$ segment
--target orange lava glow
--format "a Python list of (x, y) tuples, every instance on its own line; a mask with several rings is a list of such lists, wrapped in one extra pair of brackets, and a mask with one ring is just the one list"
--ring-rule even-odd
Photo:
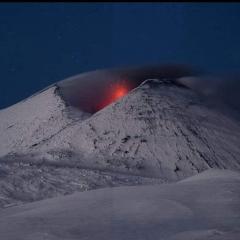
[(122, 85), (118, 85), (114, 88), (116, 89), (113, 89), (113, 93), (112, 100), (114, 101), (126, 95), (129, 91), (129, 90), (126, 86)]
[(127, 84), (126, 82), (122, 82), (120, 83), (116, 83), (109, 86), (108, 87), (105, 91), (105, 93), (103, 97), (103, 101), (101, 101), (101, 102), (97, 108), (99, 110), (105, 107), (115, 101), (116, 101), (121, 98), (128, 94), (128, 93), (131, 89)]

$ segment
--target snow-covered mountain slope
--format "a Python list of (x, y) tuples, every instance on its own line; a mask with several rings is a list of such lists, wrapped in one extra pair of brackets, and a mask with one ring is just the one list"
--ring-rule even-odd
[(240, 239), (240, 210), (239, 206), (240, 196), (240, 173), (224, 170), (210, 170), (199, 175), (177, 183), (165, 184), (157, 186), (145, 186), (110, 188), (73, 194), (74, 195), (55, 198), (6, 209), (0, 211), (0, 239), (9, 240), (28, 240), (32, 239), (37, 240), (73, 240), (78, 239), (93, 240), (98, 239), (131, 240), (135, 239), (142, 240), (150, 239), (167, 240), (200, 240), (204, 239), (213, 240), (235, 240)]
[[(100, 157), (102, 155), (102, 159), (99, 165), (107, 168), (116, 168), (126, 172), (131, 171), (139, 174), (171, 178), (185, 177), (202, 171), (208, 168), (219, 168), (240, 169), (240, 124), (218, 112), (208, 108), (199, 98), (194, 92), (189, 89), (177, 85), (172, 82), (162, 81), (149, 81), (135, 89), (122, 99), (105, 108), (94, 115), (75, 128), (74, 134), (71, 137), (71, 141), (72, 151)], [(95, 161), (94, 166), (99, 164)]]
[(44, 157), (47, 150), (52, 150), (52, 159), (57, 156), (57, 151), (65, 151), (74, 152), (74, 157), (81, 156), (87, 158), (101, 158), (99, 164), (95, 161), (88, 159), (82, 165), (99, 168), (115, 168), (121, 171), (133, 170), (139, 172), (147, 172), (154, 175), (159, 175), (169, 172), (173, 172), (177, 175), (186, 172), (190, 174), (199, 172), (209, 167), (226, 168), (239, 168), (240, 134), (240, 128), (237, 122), (212, 109), (208, 109), (195, 93), (191, 90), (167, 81), (149, 80), (123, 98), (98, 112), (83, 122), (81, 116), (73, 121), (67, 114), (67, 108), (63, 101), (56, 92), (56, 87), (51, 88), (8, 109), (1, 111), (1, 155), (8, 153), (33, 153), (40, 153)]
[[(179, 179), (193, 175), (209, 168), (240, 169), (240, 126), (238, 122), (219, 112), (208, 107), (194, 91), (172, 81), (164, 80), (149, 80), (133, 90), (129, 94), (96, 113), (89, 118), (82, 122), (75, 122), (47, 141), (40, 144), (30, 151), (37, 154), (35, 158), (42, 157), (49, 161), (55, 161), (58, 157), (58, 161), (71, 163), (71, 161), (80, 166), (95, 169), (109, 170), (118, 172), (145, 176), (158, 177), (169, 180)], [(67, 159), (60, 155), (66, 150), (72, 156)]]
[[(58, 93), (58, 86), (53, 86), (19, 103), (0, 111), (0, 156), (3, 156), (12, 152), (27, 150), (40, 142), (46, 141), (58, 133), (71, 124), (75, 120), (71, 113), (73, 110), (67, 106)], [(75, 111), (78, 115), (78, 122), (82, 119), (89, 115), (82, 113), (79, 111)]]
[[(77, 98), (77, 91), (79, 78), (75, 78), (55, 84), (27, 99), (11, 107), (0, 111), (0, 206), (27, 202), (74, 192), (104, 187), (115, 186), (164, 182), (182, 179), (196, 174), (210, 168), (240, 170), (240, 123), (234, 119), (209, 106), (193, 89), (184, 86), (184, 83), (176, 78), (167, 78), (160, 74), (158, 79), (147, 80), (123, 97), (97, 112), (93, 114), (84, 112), (75, 105), (71, 105)], [(134, 75), (134, 81), (141, 82), (142, 76)], [(74, 94), (74, 101), (70, 100), (71, 90)], [(88, 74), (85, 80), (90, 80), (92, 75)], [(94, 72), (94, 79), (97, 79), (98, 73)], [(151, 73), (145, 74), (143, 76), (151, 76)], [(101, 78), (107, 75), (104, 71)], [(98, 94), (98, 88), (93, 89)]]

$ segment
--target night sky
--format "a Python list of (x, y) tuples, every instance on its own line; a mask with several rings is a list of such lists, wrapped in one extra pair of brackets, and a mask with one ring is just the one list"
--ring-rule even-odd
[(1, 3), (0, 8), (0, 73), (1, 77), (0, 100), (0, 108), (6, 107), (23, 99), (52, 83), (82, 72), (96, 69), (132, 65), (175, 63), (190, 64), (195, 67), (211, 72), (240, 72), (240, 3), (219, 4), (181, 3), (153, 3), (149, 4), (143, 3), (134, 4), (126, 3), (111, 4), (107, 3), (84, 4), (78, 3)]

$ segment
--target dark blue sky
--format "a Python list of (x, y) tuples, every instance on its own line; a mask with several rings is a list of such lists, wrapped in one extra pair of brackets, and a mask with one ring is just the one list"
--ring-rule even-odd
[(0, 74), (1, 78), (0, 99), (0, 108), (8, 106), (28, 96), (52, 83), (78, 73), (99, 68), (132, 65), (171, 63), (189, 64), (213, 72), (239, 72), (240, 68), (240, 3), (219, 4), (201, 3), (167, 3), (153, 3), (149, 4), (143, 3), (134, 4), (126, 3), (111, 4), (103, 3), (94, 4), (66, 3), (15, 3), (5, 4), (1, 3), (0, 8)]

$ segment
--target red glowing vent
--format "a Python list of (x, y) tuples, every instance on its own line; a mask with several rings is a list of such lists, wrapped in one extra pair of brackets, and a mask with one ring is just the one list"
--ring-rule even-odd
[(114, 83), (108, 86), (107, 89), (106, 88), (102, 97), (102, 101), (99, 104), (97, 108), (99, 110), (105, 107), (113, 102), (114, 102), (128, 94), (128, 93), (132, 88), (125, 82), (123, 81), (119, 83)]

